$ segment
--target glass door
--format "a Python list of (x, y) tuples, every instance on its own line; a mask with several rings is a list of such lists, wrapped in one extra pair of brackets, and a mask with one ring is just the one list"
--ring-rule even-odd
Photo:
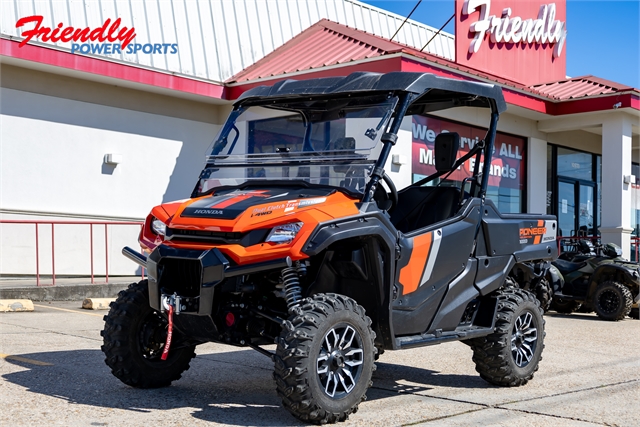
[(594, 197), (595, 187), (593, 183), (588, 184), (579, 182), (577, 184), (579, 189), (577, 209), (578, 213), (577, 218), (578, 221), (577, 226), (577, 236), (594, 236), (596, 231), (596, 224), (594, 216)]
[(558, 186), (558, 206), (557, 210), (558, 222), (558, 236), (574, 236), (576, 228), (575, 201), (575, 183), (568, 180), (563, 180), (559, 179)]
[(558, 177), (558, 202), (557, 211), (559, 231), (559, 236), (594, 236), (597, 232), (596, 219), (594, 215), (595, 209), (595, 183), (582, 180), (562, 177)]

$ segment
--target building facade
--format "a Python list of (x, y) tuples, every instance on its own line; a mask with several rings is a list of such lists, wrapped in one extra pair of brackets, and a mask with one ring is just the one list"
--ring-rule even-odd
[[(564, 43), (566, 23), (564, 3), (521, 2), (485, 0), (469, 11), (469, 2), (456, 1), (457, 35), (445, 34), (410, 19), (391, 40), (405, 18), (352, 0), (176, 2), (3, 2), (0, 42), (0, 218), (18, 220), (141, 221), (155, 204), (189, 197), (210, 144), (238, 96), (251, 87), (290, 78), (299, 79), (347, 74), (357, 71), (385, 72), (398, 71), (427, 72), (502, 86), (509, 109), (500, 119), (489, 194), (501, 211), (557, 214), (562, 236), (601, 236), (603, 241), (620, 244), (628, 258), (632, 256), (632, 236), (638, 235), (640, 202), (635, 177), (640, 174), (640, 91), (592, 76), (565, 78)], [(456, 130), (462, 137), (462, 153), (481, 140), (488, 120), (472, 108), (464, 113), (406, 117), (386, 169), (400, 189), (433, 172), (432, 148), (437, 133)], [(42, 272), (55, 268), (59, 274), (86, 274), (89, 246), (97, 260), (110, 259), (110, 274), (134, 274), (135, 268), (118, 254), (122, 245), (135, 245), (137, 225), (110, 228), (93, 236), (73, 230), (57, 229), (55, 237), (41, 230)], [(0, 275), (33, 274), (34, 229), (21, 224), (2, 224)], [(489, 27), (482, 33), (471, 31), (469, 24), (486, 22)], [(55, 262), (42, 251), (52, 243), (57, 247)], [(515, 17), (532, 24), (515, 32)], [(494, 66), (508, 61), (521, 65), (507, 69)], [(107, 261), (97, 261), (96, 271), (105, 270)], [(530, 36), (531, 44), (514, 41)], [(510, 9), (494, 20), (493, 14)]]

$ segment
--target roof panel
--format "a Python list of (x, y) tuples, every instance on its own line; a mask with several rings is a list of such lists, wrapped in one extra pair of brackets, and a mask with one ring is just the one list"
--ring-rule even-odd
[[(298, 36), (272, 54), (237, 75), (234, 79), (251, 80), (269, 76), (289, 73), (301, 70), (306, 70), (331, 65), (349, 62), (381, 55), (386, 52), (374, 45), (341, 33), (326, 25), (327, 21), (322, 21)], [(386, 47), (393, 47), (397, 49), (398, 45), (392, 44)]]
[[(271, 86), (261, 86), (255, 87), (243, 93), (237, 100), (236, 104), (257, 102), (261, 104), (271, 101), (264, 98), (285, 98), (290, 96), (335, 94), (346, 93), (364, 93), (396, 91), (410, 92), (421, 96), (414, 102), (419, 104), (427, 97), (436, 100), (442, 100), (442, 92), (449, 93), (469, 106), (484, 107), (496, 106), (500, 113), (506, 110), (502, 89), (497, 85), (488, 84), (441, 77), (428, 73), (393, 72), (384, 74), (365, 72), (356, 72), (343, 77), (330, 77), (307, 80), (282, 80)], [(465, 94), (478, 95), (470, 98)]]
[(605, 95), (624, 91), (633, 90), (633, 88), (613, 82), (591, 76), (584, 76), (556, 82), (532, 86), (532, 89), (544, 95), (561, 100), (574, 99), (589, 96)]

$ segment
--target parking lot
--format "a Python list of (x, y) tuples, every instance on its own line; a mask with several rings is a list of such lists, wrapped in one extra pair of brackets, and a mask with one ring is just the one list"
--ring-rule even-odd
[[(34, 313), (0, 313), (0, 362), (2, 419), (6, 425), (79, 425), (93, 426), (114, 425), (247, 425), (270, 426), (302, 425), (281, 408), (271, 376), (272, 366), (270, 360), (254, 351), (212, 344), (200, 346), (188, 372), (168, 389), (138, 390), (124, 385), (109, 373), (100, 350), (103, 311), (81, 310), (79, 302), (37, 302)], [(539, 371), (527, 386), (511, 389), (492, 386), (482, 380), (475, 371), (470, 349), (465, 344), (455, 343), (395, 352), (387, 352), (380, 358), (367, 399), (345, 425), (417, 425), (452, 426), (482, 425), (527, 426), (586, 426), (591, 425), (640, 426), (638, 414), (640, 391), (640, 321), (604, 322), (590, 314), (546, 315), (547, 326), (546, 345)]]

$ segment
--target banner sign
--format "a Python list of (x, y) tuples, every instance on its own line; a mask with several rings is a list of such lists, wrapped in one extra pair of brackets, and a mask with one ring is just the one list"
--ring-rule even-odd
[[(436, 172), (434, 156), (434, 144), (436, 135), (445, 132), (457, 132), (460, 136), (460, 147), (458, 153), (458, 159), (469, 152), (471, 148), (485, 137), (486, 130), (476, 127), (431, 117), (414, 115), (412, 119), (412, 172), (414, 176), (414, 182), (423, 177)], [(488, 186), (492, 186), (524, 190), (525, 164), (525, 138), (518, 137), (497, 132)], [(449, 180), (461, 182), (465, 178), (472, 175), (476, 159), (471, 158), (449, 176)]]

